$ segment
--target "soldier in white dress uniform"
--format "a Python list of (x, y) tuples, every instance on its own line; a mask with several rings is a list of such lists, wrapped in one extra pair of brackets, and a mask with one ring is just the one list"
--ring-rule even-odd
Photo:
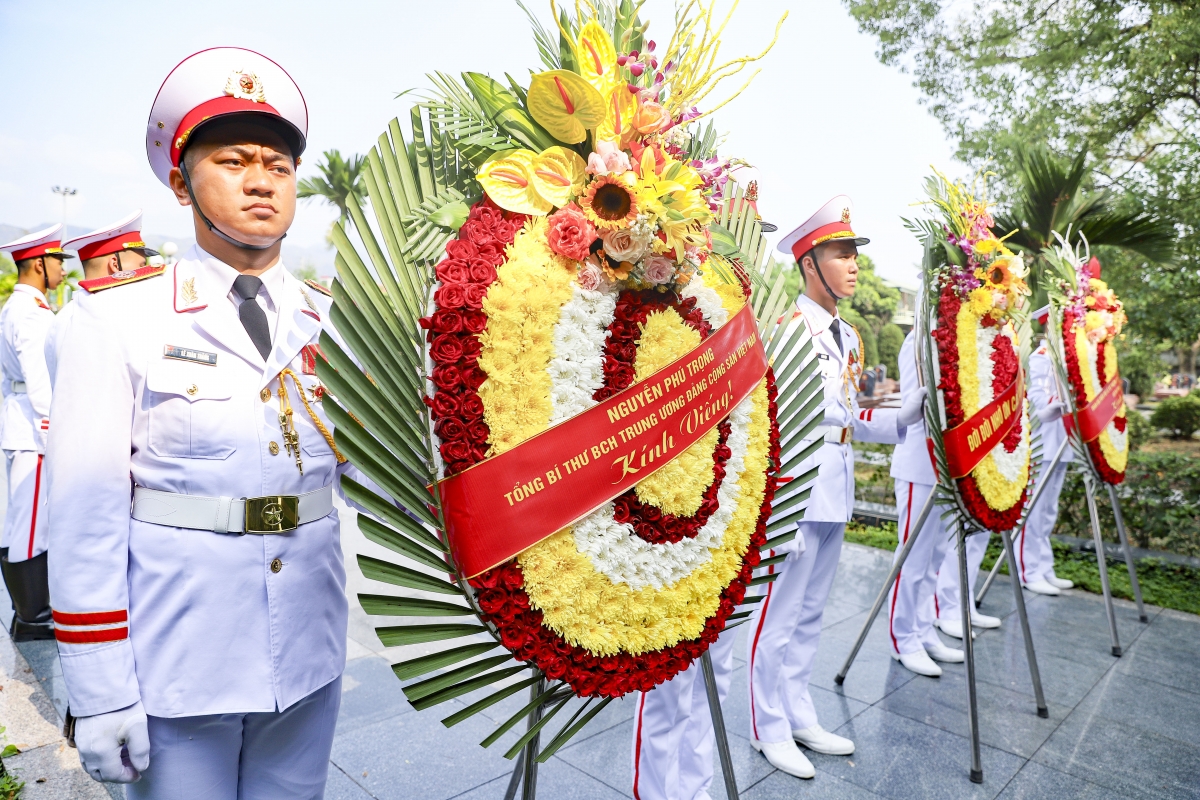
[(1054, 570), (1054, 556), (1049, 539), (1057, 520), (1060, 496), (1068, 465), (1073, 459), (1072, 447), (1068, 444), (1054, 470), (1047, 473), (1046, 469), (1066, 436), (1063, 417), (1065, 407), (1059, 395), (1055, 368), (1045, 341), (1030, 355), (1028, 396), (1031, 408), (1041, 421), (1041, 463), (1038, 477), (1048, 482), (1036, 505), (1030, 510), (1027, 522), (1018, 535), (1015, 550), (1021, 582), (1025, 588), (1038, 594), (1056, 596), (1064, 589), (1074, 587), (1073, 581), (1056, 577)]
[[(79, 283), (79, 290), (73, 294), (72, 300), (59, 311), (46, 338), (45, 356), (52, 385), (54, 381), (58, 354), (58, 342), (81, 303), (85, 301), (90, 288), (95, 281), (117, 275), (116, 282), (140, 279), (140, 270), (146, 266), (148, 257), (158, 254), (145, 246), (140, 232), (142, 212), (138, 210), (116, 223), (88, 233), (63, 243), (64, 250), (75, 251), (81, 262), (84, 278)], [(105, 281), (102, 285), (106, 288), (119, 283)]]
[(0, 447), (5, 453), (8, 484), (7, 509), (0, 541), (0, 568), (15, 611), (10, 631), (16, 641), (52, 638), (51, 607), (47, 578), (46, 483), (43, 472), (51, 403), (51, 386), (44, 357), (44, 341), (55, 316), (47, 302), (46, 293), (58, 287), (63, 275), (63, 259), (71, 257), (60, 246), (61, 224), (37, 232), (0, 247), (11, 255), (18, 269), (17, 282), (0, 315), (0, 388), (4, 409), (0, 418)]
[[(945, 646), (934, 628), (933, 597), (938, 571), (948, 550), (953, 552), (951, 536), (942, 523), (939, 508), (932, 509), (919, 533), (914, 527), (921, 510), (937, 483), (926, 439), (924, 418), (911, 424), (905, 438), (894, 450), (890, 474), (894, 480), (898, 517), (898, 539), (897, 558), (910, 536), (918, 536), (888, 597), (889, 627), (889, 648), (891, 655), (910, 671), (930, 677), (939, 677), (943, 671), (936, 662), (958, 663), (964, 660), (963, 651)], [(899, 354), (900, 387), (902, 402), (919, 388), (916, 365), (915, 336), (914, 330), (906, 336)]]
[(333, 509), (333, 490), (346, 466), (334, 446), (315, 372), (319, 336), (329, 328), (329, 301), (293, 277), (280, 261), (280, 243), (295, 215), (296, 167), (305, 142), (308, 115), (299, 89), (282, 67), (255, 52), (219, 47), (194, 54), (175, 68), (161, 87), (148, 120), (147, 152), (155, 173), (193, 213), (198, 244), (171, 267), (146, 267), (133, 280), (111, 275), (81, 304), (61, 342), (55, 424), (49, 447), (52, 555), (50, 575), (59, 652), (83, 768), (97, 779), (130, 783), (131, 798), (320, 798), (324, 790), (346, 656), (347, 606), (338, 517)]
[(846, 524), (852, 516), (854, 496), (852, 439), (894, 444), (904, 440), (906, 428), (922, 414), (924, 393), (916, 390), (901, 409), (858, 409), (856, 389), (863, 366), (862, 342), (855, 328), (838, 316), (836, 302), (854, 294), (857, 278), (857, 247), (869, 241), (856, 235), (851, 226), (851, 199), (838, 195), (780, 243), (780, 251), (793, 254), (803, 270), (806, 288), (794, 307), (792, 324), (805, 324), (812, 335), (824, 382), (823, 423), (808, 439), (785, 447), (784, 461), (821, 438), (825, 445), (786, 477), (795, 477), (819, 466), (804, 520), (797, 525), (797, 537), (771, 553), (787, 554), (786, 561), (769, 569), (779, 573), (751, 618), (748, 635), (751, 743), (778, 769), (801, 778), (814, 777), (814, 768), (795, 743), (825, 754), (850, 755), (854, 743), (821, 728), (808, 688), (825, 604), (836, 571)]

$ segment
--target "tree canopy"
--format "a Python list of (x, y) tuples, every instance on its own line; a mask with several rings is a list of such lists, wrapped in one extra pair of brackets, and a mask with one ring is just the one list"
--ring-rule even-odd
[(1125, 212), (1143, 211), (1174, 223), (1178, 237), (1174, 261), (1167, 264), (1126, 254), (1111, 259), (1122, 273), (1115, 282), (1125, 289), (1132, 322), (1181, 344), (1195, 341), (1200, 331), (1200, 0), (1160, 0), (1154, 3), (1093, 0), (843, 0), (862, 30), (878, 37), (880, 61), (912, 72), (933, 113), (959, 143), (959, 157), (977, 167), (986, 166), (1001, 173), (1001, 206), (1012, 204), (1026, 160), (1019, 150), (1038, 143), (1067, 158), (1087, 149), (1085, 188), (1091, 192), (1111, 191)]

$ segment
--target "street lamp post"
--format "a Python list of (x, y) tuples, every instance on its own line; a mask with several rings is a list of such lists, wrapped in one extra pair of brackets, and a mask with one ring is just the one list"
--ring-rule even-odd
[(63, 186), (52, 186), (52, 192), (62, 196), (63, 213), (62, 211), (63, 239), (68, 238), (66, 229), (67, 215), (67, 198), (77, 194), (77, 189)]

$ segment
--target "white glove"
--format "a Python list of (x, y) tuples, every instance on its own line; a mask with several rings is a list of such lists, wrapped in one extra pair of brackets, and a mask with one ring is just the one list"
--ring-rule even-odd
[(1043, 424), (1054, 422), (1062, 418), (1065, 410), (1065, 405), (1060, 401), (1055, 401), (1037, 412), (1038, 417)]
[(140, 779), (142, 771), (148, 767), (150, 751), (146, 714), (140, 701), (125, 709), (76, 719), (75, 741), (84, 770), (96, 780), (118, 783), (133, 783)]
[(927, 393), (927, 387), (920, 387), (904, 399), (897, 418), (899, 428), (903, 430), (924, 418), (924, 406)]

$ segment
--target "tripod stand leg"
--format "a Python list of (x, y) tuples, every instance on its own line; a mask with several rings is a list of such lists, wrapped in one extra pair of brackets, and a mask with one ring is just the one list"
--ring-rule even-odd
[(1144, 608), (1142, 595), (1131, 551), (1129, 540), (1123, 519), (1123, 515), (1114, 486), (1110, 484), (1106, 484), (1112, 507), (1120, 541), (1125, 555), (1126, 564), (1139, 614), (1140, 621), (1146, 624), (1149, 620)]
[(524, 770), (524, 750), (518, 754), (514, 765), (514, 769), (504, 796), (504, 800), (515, 800), (516, 792), (521, 783)]
[[(524, 761), (517, 768), (522, 770), (522, 800), (536, 800), (536, 788), (538, 763), (537, 758), (540, 741), (540, 733), (534, 735), (523, 748), (520, 757)], [(543, 707), (539, 705), (530, 712), (527, 724), (527, 730), (538, 724), (542, 717)], [(531, 687), (531, 700), (540, 696), (546, 689), (546, 682), (544, 677)], [(510, 788), (515, 788), (512, 784), (510, 779)]]
[(1008, 560), (1008, 556), (1007, 551), (1003, 551), (999, 556), (989, 573), (974, 602), (977, 609), (981, 606), (983, 600), (1004, 563)]
[(1110, 630), (1113, 655), (1119, 657), (1123, 654), (1120, 643), (1107, 569), (1106, 558), (1099, 524), (1094, 481), (1090, 473), (1086, 472), (1084, 478), (1088, 507), (1098, 563), (1098, 567)]
[(968, 694), (968, 722), (971, 745), (971, 765), (969, 777), (973, 783), (983, 783), (975, 670), (969, 597), (971, 589), (969, 582), (966, 549), (966, 534), (960, 525), (956, 537), (957, 541), (959, 569), (961, 608), (963, 631), (963, 642)]
[[(1066, 436), (1060, 445), (1053, 458), (1039, 470), (1039, 476), (1033, 494), (1023, 512), (1021, 522), (1018, 528), (1023, 531), (1032, 510), (1039, 500), (1045, 487), (1048, 483), (1047, 477), (1059, 464), (1070, 440)], [(991, 586), (1003, 563), (1008, 560), (1008, 554), (1006, 550), (994, 565), (978, 595), (975, 599), (975, 607), (979, 608)]]
[(930, 492), (907, 541), (900, 552), (885, 583), (878, 594), (861, 631), (841, 670), (835, 677), (835, 684), (843, 685), (847, 673), (858, 653), (892, 586), (899, 575), (904, 564), (916, 541), (917, 537), (934, 506), (934, 492)]
[(701, 658), (701, 665), (715, 736), (715, 741), (723, 774), (727, 797), (731, 800), (738, 800), (738, 793), (733, 763), (729, 748), (727, 733), (723, 718), (710, 651), (705, 651)]
[[(1048, 709), (1044, 696), (1030, 628), (1026, 611), (1021, 584), (1016, 570), (1010, 570), (1015, 598), (1016, 609), (1020, 622), (1036, 700), (1038, 717), (1048, 718)], [(1008, 531), (1002, 531), (1001, 535), (1005, 550), (1011, 560), (1014, 556), (1012, 539)]]

